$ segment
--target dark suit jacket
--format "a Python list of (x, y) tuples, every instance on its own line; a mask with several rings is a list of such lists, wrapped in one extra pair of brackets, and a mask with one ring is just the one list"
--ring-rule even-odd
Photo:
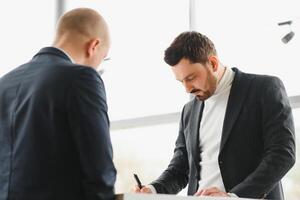
[(112, 158), (112, 148), (109, 133), (109, 121), (107, 113), (107, 109), (105, 89), (102, 80), (95, 70), (89, 67), (73, 64), (69, 58), (61, 51), (52, 47), (48, 47), (43, 49), (29, 62), (8, 73), (0, 79), (0, 200), (100, 200), (112, 198), (116, 173)]
[[(288, 99), (282, 82), (276, 77), (248, 74), (242, 72), (234, 68), (235, 76), (230, 93), (224, 121), (220, 150), (218, 158), (221, 174), (226, 191), (234, 193), (240, 197), (255, 198), (284, 199), (280, 180), (294, 164), (295, 160), (295, 152), (294, 129), (292, 114)], [(199, 127), (201, 118), (202, 102), (195, 99), (185, 105), (181, 117), (179, 134), (177, 140), (173, 158), (168, 167), (158, 179), (152, 183), (158, 193), (169, 193), (173, 194), (177, 193), (189, 183), (188, 194), (193, 195), (197, 190), (200, 177), (201, 166), (199, 166), (201, 149), (199, 149)]]

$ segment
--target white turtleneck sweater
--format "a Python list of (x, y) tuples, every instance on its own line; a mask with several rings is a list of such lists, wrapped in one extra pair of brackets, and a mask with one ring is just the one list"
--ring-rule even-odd
[(199, 143), (201, 151), (201, 162), (200, 160), (201, 171), (199, 185), (199, 190), (214, 186), (225, 192), (224, 184), (222, 179), (218, 162), (218, 158), (221, 140), (223, 124), (228, 100), (231, 87), (235, 72), (229, 68), (225, 68), (224, 74), (217, 86), (215, 93), (211, 97), (204, 101), (204, 107), (202, 117), (200, 124), (199, 137)]

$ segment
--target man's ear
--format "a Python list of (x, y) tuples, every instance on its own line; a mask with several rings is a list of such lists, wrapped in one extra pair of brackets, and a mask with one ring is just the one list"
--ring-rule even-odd
[(218, 57), (214, 56), (210, 56), (209, 59), (210, 62), (212, 66), (213, 72), (216, 72), (217, 71), (219, 66), (219, 62)]
[(87, 56), (90, 57), (94, 55), (95, 53), (95, 52), (100, 44), (100, 40), (98, 39), (91, 39), (87, 44)]

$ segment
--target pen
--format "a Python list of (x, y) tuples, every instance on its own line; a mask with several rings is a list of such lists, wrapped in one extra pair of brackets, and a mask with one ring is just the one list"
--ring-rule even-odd
[(134, 174), (134, 177), (138, 185), (139, 189), (142, 189), (142, 185), (141, 182), (136, 174)]

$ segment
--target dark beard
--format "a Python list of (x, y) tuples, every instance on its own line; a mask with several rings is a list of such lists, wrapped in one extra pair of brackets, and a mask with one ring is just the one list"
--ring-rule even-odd
[(216, 91), (217, 83), (217, 78), (215, 77), (210, 73), (209, 72), (206, 80), (208, 82), (209, 86), (210, 87), (208, 91), (205, 91), (203, 95), (199, 96), (198, 94), (196, 97), (199, 101), (204, 101), (211, 97), (215, 92)]

